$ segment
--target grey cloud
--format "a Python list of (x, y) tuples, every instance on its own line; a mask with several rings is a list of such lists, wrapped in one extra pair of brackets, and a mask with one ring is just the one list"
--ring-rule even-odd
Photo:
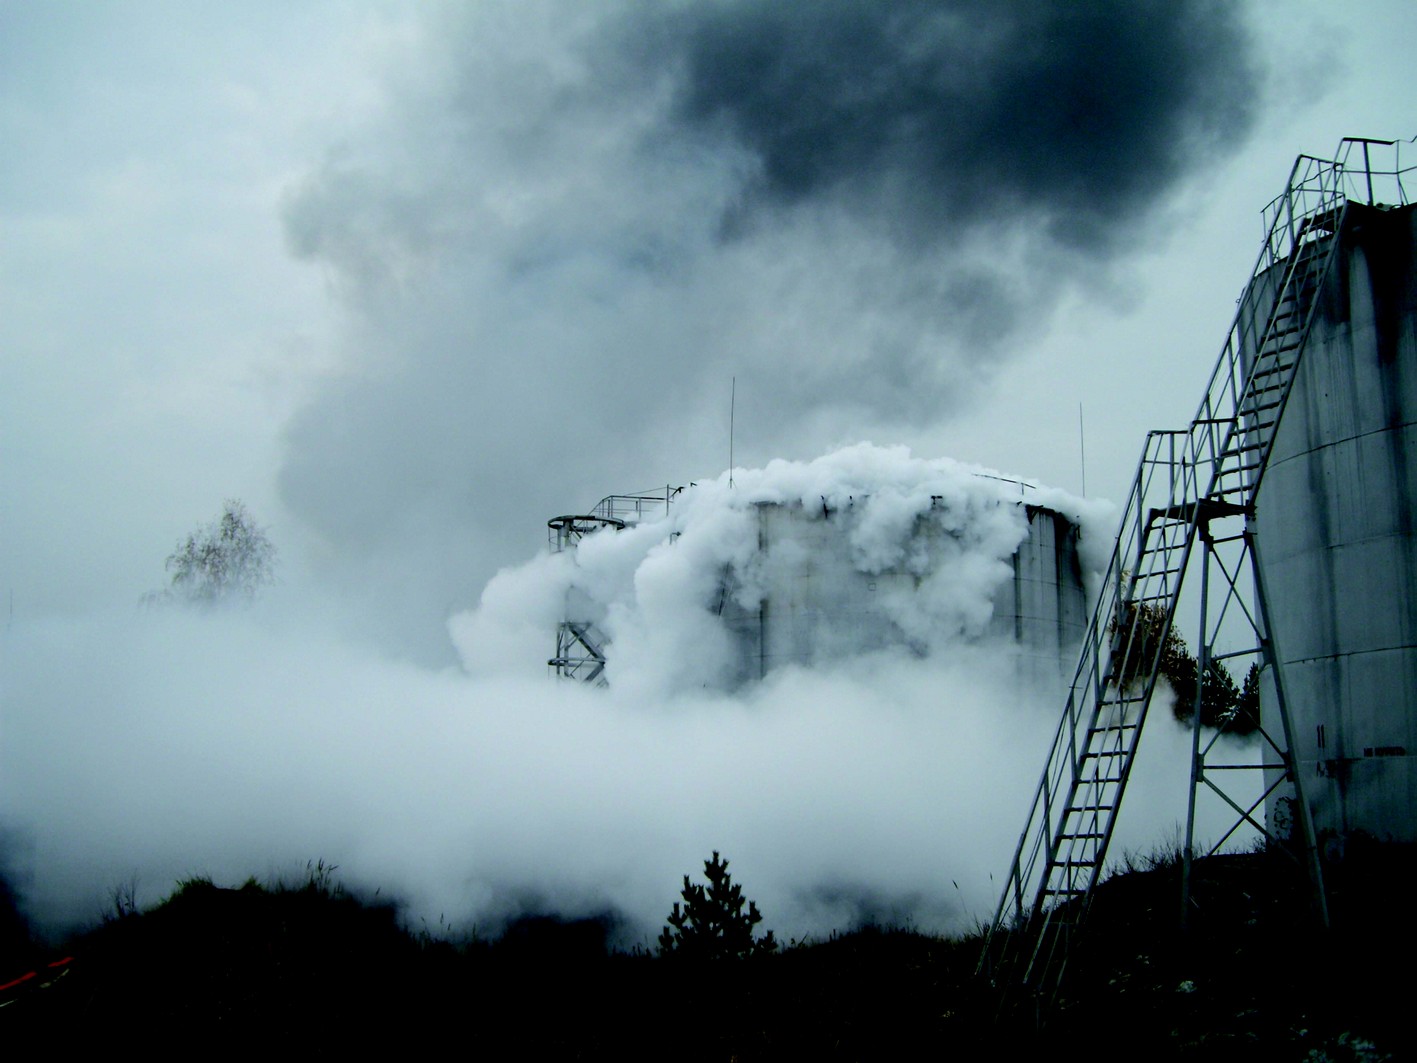
[[(1183, 179), (1244, 133), (1255, 78), (1238, 16), (1220, 4), (860, 3), (838, 0), (802, 7), (752, 3), (582, 5), (547, 2), (508, 9), (449, 7), (429, 17), (409, 69), (391, 72), (386, 109), (347, 138), (292, 191), (285, 220), (292, 249), (326, 268), (345, 304), (348, 328), (340, 372), (308, 402), (286, 431), (282, 498), (342, 558), (351, 582), (373, 558), (388, 578), (375, 608), (391, 631), (422, 611), (429, 645), (449, 608), (468, 604), (482, 580), (534, 547), (546, 516), (591, 504), (599, 495), (717, 473), (727, 457), (727, 391), (738, 377), (739, 458), (806, 457), (829, 445), (934, 422), (972, 403), (1027, 327), (1041, 327), (1060, 292), (1106, 278), (1136, 227), (1162, 211)], [(450, 567), (429, 577), (430, 556)]]
[(1238, 7), (1209, 0), (1168, 3), (1049, 3), (989, 0), (825, 0), (807, 7), (735, 1), (680, 5), (672, 13), (645, 20), (626, 33), (627, 53), (675, 71), (675, 118), (687, 127), (720, 132), (749, 152), (757, 162), (756, 180), (745, 191), (746, 212), (788, 206), (822, 196), (839, 196), (903, 234), (933, 241), (954, 226), (1001, 220), (1014, 211), (1041, 222), (1060, 244), (1095, 250), (1108, 248), (1179, 179), (1237, 141), (1249, 125), (1259, 86)]

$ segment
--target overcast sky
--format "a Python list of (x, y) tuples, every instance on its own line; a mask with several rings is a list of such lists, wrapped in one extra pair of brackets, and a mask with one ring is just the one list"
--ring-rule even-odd
[(0, 584), (8, 629), (126, 609), (165, 579), (163, 560), (180, 537), (237, 497), (268, 527), (282, 558), (277, 596), (299, 601), (338, 639), (423, 669), (453, 665), (447, 618), (473, 606), (490, 576), (539, 549), (548, 516), (585, 510), (603, 495), (715, 476), (728, 465), (730, 393), (736, 378), (735, 460), (750, 467), (864, 440), (977, 463), (1081, 493), (1083, 408), (1087, 495), (1122, 499), (1146, 430), (1189, 421), (1259, 246), (1259, 214), (1300, 152), (1328, 155), (1342, 135), (1417, 135), (1410, 76), (1417, 8), (1401, 0), (1335, 5), (1296, 0), (1080, 3), (1007, 0), (635, 3), (40, 3), (0, 1)]

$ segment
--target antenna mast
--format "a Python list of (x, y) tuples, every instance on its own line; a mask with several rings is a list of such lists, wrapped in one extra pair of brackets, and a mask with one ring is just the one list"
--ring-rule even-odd
[(1085, 431), (1083, 415), (1083, 403), (1079, 401), (1079, 431), (1080, 453), (1081, 487), (1081, 494), (1085, 499), (1087, 497), (1086, 486), (1085, 463)]
[(730, 417), (730, 442), (729, 479), (729, 486), (731, 489), (734, 485), (734, 424), (736, 401), (736, 375), (731, 378)]

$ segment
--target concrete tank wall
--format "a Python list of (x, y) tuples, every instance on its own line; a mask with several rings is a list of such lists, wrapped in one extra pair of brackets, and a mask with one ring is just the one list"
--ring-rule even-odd
[[(852, 555), (850, 535), (852, 511), (811, 510), (802, 505), (758, 504), (759, 555), (774, 558), (761, 574), (726, 573), (721, 617), (734, 638), (739, 658), (738, 682), (756, 679), (785, 664), (822, 665), (839, 656), (905, 645), (922, 653), (936, 629), (924, 635), (911, 627), (909, 602), (954, 551), (947, 526), (926, 512), (917, 520), (902, 564), (871, 572), (862, 571)], [(1018, 508), (1029, 528), (1013, 557), (992, 559), (992, 608), (977, 618), (960, 617), (960, 636), (967, 641), (993, 640), (1014, 648), (1022, 676), (1052, 685), (1070, 676), (1088, 620), (1078, 552), (1078, 527), (1053, 511), (1016, 502), (1001, 502)], [(759, 581), (750, 605), (742, 604), (741, 584), (746, 577)]]
[[(1339, 238), (1339, 259), (1321, 291), (1316, 316), (1257, 502), (1256, 524), (1270, 597), (1270, 624), (1280, 655), (1303, 782), (1319, 830), (1343, 837), (1358, 829), (1381, 838), (1417, 841), (1417, 541), (1413, 536), (1417, 488), (1417, 288), (1412, 267), (1417, 215), (1413, 208), (1382, 210), (1354, 205)], [(1266, 726), (1276, 726), (1272, 689), (1266, 683)], [(1269, 280), (1261, 277), (1247, 297), (1267, 300)]]

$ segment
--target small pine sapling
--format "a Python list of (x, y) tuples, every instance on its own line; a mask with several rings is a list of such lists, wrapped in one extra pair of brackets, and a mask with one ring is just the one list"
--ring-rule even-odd
[(683, 877), (682, 904), (676, 901), (659, 938), (659, 949), (662, 956), (675, 955), (693, 959), (725, 959), (772, 953), (778, 946), (771, 929), (761, 938), (754, 938), (754, 927), (763, 920), (754, 901), (745, 901), (741, 885), (732, 882), (727, 862), (714, 850), (711, 861), (705, 861), (704, 872), (708, 886), (691, 883), (689, 875)]

